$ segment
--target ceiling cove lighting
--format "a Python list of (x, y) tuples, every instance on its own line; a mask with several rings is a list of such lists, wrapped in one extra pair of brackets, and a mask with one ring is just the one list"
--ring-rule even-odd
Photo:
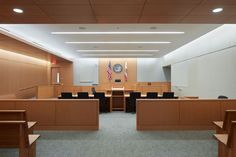
[(110, 42), (64, 42), (67, 44), (169, 44), (172, 42), (164, 41), (158, 41), (154, 42), (156, 41), (152, 42), (132, 42), (126, 41), (122, 42), (118, 41), (114, 41)]
[(134, 32), (131, 31), (127, 32), (51, 32), (51, 34), (60, 35), (79, 35), (77, 34), (82, 35), (106, 35), (121, 34), (183, 34), (186, 32), (160, 32), (148, 31)]
[(20, 14), (23, 13), (23, 10), (19, 8), (14, 8), (13, 11)]
[(78, 52), (157, 52), (160, 50), (75, 50)]
[(216, 8), (211, 11), (214, 13), (218, 13), (223, 11), (223, 8)]

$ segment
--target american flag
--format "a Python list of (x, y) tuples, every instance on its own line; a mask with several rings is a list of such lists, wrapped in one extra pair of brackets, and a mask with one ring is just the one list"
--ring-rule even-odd
[(125, 62), (125, 74), (124, 72), (125, 81), (128, 81), (128, 75), (127, 62)]
[(107, 69), (107, 72), (108, 80), (112, 80), (112, 72), (111, 65), (111, 61), (109, 61)]

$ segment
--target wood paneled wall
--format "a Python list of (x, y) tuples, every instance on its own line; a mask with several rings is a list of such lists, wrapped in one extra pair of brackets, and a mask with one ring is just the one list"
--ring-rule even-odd
[[(22, 42), (7, 36), (3, 34), (0, 34), (0, 91), (0, 97), (3, 95), (14, 95), (17, 91), (39, 85), (46, 85), (50, 84), (50, 72), (51, 64), (50, 62), (52, 57), (56, 57), (59, 61), (65, 61), (58, 57), (52, 55), (44, 51)], [(68, 75), (67, 73), (64, 75)]]
[(67, 85), (72, 86), (73, 84), (73, 63), (68, 61), (61, 61), (56, 64), (51, 66), (54, 67), (58, 67), (60, 72), (60, 79), (61, 85)]
[[(0, 91), (0, 95), (10, 94), (14, 93), (19, 90), (30, 87), (42, 84), (47, 84), (49, 83), (48, 74), (49, 66), (50, 66), (49, 62), (44, 61), (44, 62), (39, 63), (35, 63), (38, 61), (31, 58), (27, 58), (27, 56), (20, 55), (13, 52), (7, 51), (0, 49), (0, 81), (0, 87), (1, 85)], [(22, 57), (21, 59), (18, 57)], [(9, 56), (7, 55), (12, 54)]]
[[(122, 85), (131, 82), (137, 82), (137, 59), (131, 58), (110, 58), (101, 58), (103, 59), (99, 59), (99, 84), (114, 84), (114, 80), (117, 79), (121, 79), (121, 83), (115, 83), (118, 85), (124, 86)], [(116, 73), (112, 70), (112, 80), (110, 81), (108, 80), (107, 75), (107, 69), (109, 61), (111, 61), (111, 65), (113, 69), (113, 67), (116, 64), (121, 64), (123, 67), (123, 69), (121, 73)], [(128, 76), (128, 80), (129, 81), (125, 82), (124, 72), (125, 74), (125, 62), (127, 62)]]

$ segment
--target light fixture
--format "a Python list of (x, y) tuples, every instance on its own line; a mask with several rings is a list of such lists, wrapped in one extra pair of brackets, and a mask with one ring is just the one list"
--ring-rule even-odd
[(223, 11), (223, 8), (216, 8), (211, 11), (214, 13), (218, 13)]
[(157, 52), (160, 50), (75, 50), (78, 52)]
[(186, 32), (162, 32), (148, 31), (134, 32), (131, 31), (127, 32), (51, 32), (51, 34), (60, 35), (79, 35), (77, 34), (84, 35), (106, 35), (121, 34), (183, 34)]
[(17, 13), (23, 13), (23, 10), (19, 8), (14, 8), (13, 11)]
[(150, 57), (154, 55), (149, 53), (150, 54), (124, 54), (118, 53), (120, 54), (82, 54), (79, 56), (86, 57)]
[(148, 42), (150, 41), (144, 42), (136, 42), (122, 41), (123, 42), (119, 41), (112, 41), (104, 42), (106, 41), (99, 42), (95, 41), (97, 42), (91, 41), (93, 42), (64, 42), (67, 44), (169, 44), (172, 42), (166, 41), (154, 41)]

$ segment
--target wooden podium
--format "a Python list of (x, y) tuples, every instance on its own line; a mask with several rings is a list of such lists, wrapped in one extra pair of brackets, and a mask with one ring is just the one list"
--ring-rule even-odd
[(111, 93), (111, 102), (112, 110), (118, 110), (125, 111), (125, 104), (124, 106), (125, 102), (124, 89), (125, 88), (112, 88)]

